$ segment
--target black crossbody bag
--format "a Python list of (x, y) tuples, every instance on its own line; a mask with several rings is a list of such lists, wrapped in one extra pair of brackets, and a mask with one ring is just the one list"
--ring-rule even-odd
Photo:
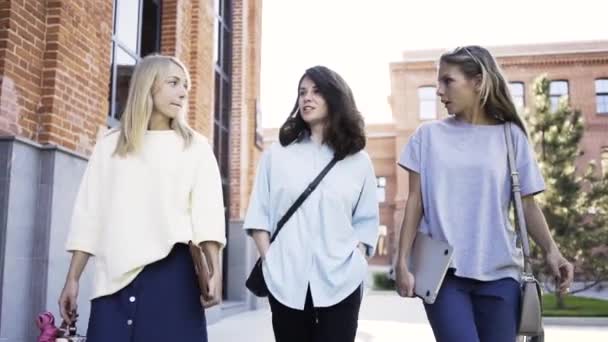
[[(339, 158), (335, 156), (325, 167), (320, 173), (309, 185), (301, 195), (297, 199), (278, 222), (277, 227), (270, 240), (271, 245), (276, 238), (278, 234), (288, 220), (316, 188), (325, 176), (339, 160)], [(270, 294), (263, 276), (262, 265), (263, 261), (262, 258), (258, 258), (245, 284), (247, 288), (256, 296), (261, 297), (266, 297)]]

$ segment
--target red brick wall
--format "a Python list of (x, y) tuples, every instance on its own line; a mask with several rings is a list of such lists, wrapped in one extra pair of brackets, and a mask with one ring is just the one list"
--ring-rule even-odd
[(248, 0), (243, 1), (233, 2), (232, 25), (232, 90), (230, 128), (230, 151), (231, 155), (230, 162), (230, 212), (229, 217), (232, 219), (237, 219), (242, 216), (240, 212), (241, 196), (242, 172), (241, 167), (243, 159), (246, 155), (247, 150), (243, 149), (242, 142), (247, 120), (246, 114), (247, 107), (244, 96), (244, 88), (246, 80), (245, 56), (247, 49), (246, 38), (248, 33), (245, 29), (247, 21), (245, 16)]
[[(0, 134), (18, 135), (45, 144), (56, 144), (87, 155), (93, 146), (98, 130), (106, 126), (110, 76), (113, 0), (28, 0), (28, 1), (0, 1)], [(240, 219), (244, 214), (253, 176), (252, 168), (257, 164), (258, 151), (253, 144), (255, 100), (259, 98), (259, 83), (261, 36), (261, 0), (235, 0), (233, 18), (233, 61), (231, 137), (231, 217)], [(161, 14), (161, 53), (176, 56), (188, 66), (192, 79), (188, 118), (192, 127), (213, 141), (214, 64), (213, 58), (215, 13), (214, 0), (163, 0)]]
[(190, 61), (191, 36), (192, 22), (194, 16), (193, 9), (201, 7), (198, 3), (193, 8), (193, 2), (201, 2), (196, 0), (162, 0), (161, 19), (161, 54), (176, 56), (189, 67)]
[(178, 12), (178, 4), (179, 0), (162, 0), (161, 16), (161, 53), (167, 55), (175, 55), (176, 51), (176, 46), (178, 38), (177, 32)]
[[(32, 0), (27, 2), (13, 1), (3, 1), (0, 5), (0, 80), (0, 133), (18, 135), (42, 143), (50, 143), (87, 154), (94, 143), (97, 131), (106, 124), (110, 75), (113, 0)], [(196, 130), (208, 136), (212, 142), (213, 77), (213, 31), (214, 19), (213, 0), (164, 0), (162, 11), (161, 53), (178, 56), (188, 66), (192, 75), (192, 90), (190, 100), (189, 121)]]
[(2, 76), (0, 94), (1, 113), (0, 118), (0, 131), (13, 134), (18, 134), (32, 139), (36, 137), (38, 129), (38, 121), (36, 115), (36, 111), (40, 101), (41, 92), (40, 85), (42, 65), (42, 59), (44, 51), (44, 23), (46, 12), (42, 1), (33, 1), (25, 4), (14, 1), (3, 1), (0, 8), (0, 72)]
[(214, 4), (213, 0), (203, 0), (201, 1), (194, 1), (192, 7), (191, 39), (190, 60), (189, 67), (192, 80), (192, 89), (190, 93), (189, 107), (190, 113), (189, 117), (191, 126), (198, 131), (208, 137), (210, 142), (213, 142), (213, 114), (212, 116), (214, 101), (214, 72), (213, 49), (214, 23), (215, 19), (213, 6)]
[(111, 48), (110, 44), (112, 29), (112, 2), (107, 0), (97, 0), (93, 2), (85, 0), (64, 0), (62, 1), (47, 1), (47, 25), (42, 87), (43, 94), (40, 115), (41, 132), (38, 141), (42, 143), (54, 143), (83, 153), (90, 152), (98, 129), (106, 124), (108, 108), (108, 91)]
[(385, 241), (388, 255), (382, 256), (376, 256), (370, 261), (375, 264), (385, 264), (391, 261), (395, 252), (395, 246), (390, 242), (395, 240), (395, 232), (399, 226), (395, 224), (394, 213), (396, 209), (396, 183), (397, 171), (395, 167), (396, 155), (394, 150), (395, 140), (395, 127), (392, 125), (368, 125), (366, 131), (368, 137), (366, 147), (366, 151), (372, 159), (375, 173), (377, 177), (384, 177), (386, 181), (384, 201), (380, 203), (380, 224), (387, 227), (387, 235)]
[(252, 189), (257, 169), (257, 163), (261, 154), (261, 149), (255, 145), (256, 129), (256, 102), (260, 100), (261, 64), (262, 17), (262, 0), (250, 0), (248, 14), (248, 29), (249, 33), (248, 38), (249, 46), (247, 59), (248, 71), (247, 95), (248, 111), (247, 113), (248, 121), (247, 125), (248, 129), (244, 145), (249, 149), (249, 157), (247, 161), (242, 164), (242, 180), (243, 184), (241, 192), (242, 201), (240, 204), (242, 216), (249, 204), (249, 195)]
[(188, 121), (193, 128), (207, 137), (212, 144), (213, 140), (213, 121), (212, 111), (214, 90), (213, 81), (213, 33), (214, 17), (213, 0), (166, 0), (162, 2), (161, 35), (161, 54), (177, 56), (189, 69), (192, 85), (189, 96), (189, 104)]
[(111, 0), (96, 0), (94, 4), (85, 0), (33, 1), (24, 2), (12, 1), (2, 1), (1, 16), (2, 34), (0, 38), (0, 58), (2, 78), (0, 129), (6, 133), (19, 135), (41, 143), (54, 143), (76, 151), (85, 153), (89, 151), (99, 126), (104, 124), (107, 113), (107, 97), (109, 78), (112, 5)]
[[(87, 154), (94, 143), (96, 133), (101, 126), (105, 126), (108, 109), (108, 96), (110, 76), (112, 22), (112, 0), (58, 0), (52, 1), (32, 0), (27, 2), (13, 1), (3, 1), (0, 5), (0, 102), (2, 106), (0, 114), (0, 132), (22, 136), (41, 143), (52, 143)], [(213, 104), (214, 84), (213, 37), (215, 17), (213, 0), (164, 0), (161, 21), (161, 53), (178, 56), (188, 67), (192, 77), (192, 89), (190, 95), (189, 121), (193, 128), (207, 136), (213, 142)], [(244, 84), (237, 81), (235, 89), (236, 99), (243, 98), (241, 88)], [(242, 10), (235, 14), (235, 22), (243, 21), (246, 14)], [(245, 65), (249, 60), (242, 60), (236, 65)], [(235, 1), (236, 6), (242, 6), (243, 1)], [(250, 69), (259, 72), (259, 66)], [(232, 142), (240, 150), (238, 142)]]
[(254, 145), (255, 123), (255, 102), (259, 99), (261, 31), (261, 0), (244, 0), (233, 3), (232, 50), (232, 104), (230, 150), (231, 155), (230, 164), (230, 189), (231, 193), (230, 212), (230, 219), (239, 219), (244, 217), (254, 177), (252, 173), (258, 160), (259, 152)]

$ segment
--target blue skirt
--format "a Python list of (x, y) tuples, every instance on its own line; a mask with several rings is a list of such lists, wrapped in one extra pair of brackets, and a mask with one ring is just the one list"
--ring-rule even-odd
[(165, 342), (169, 341), (192, 342), (207, 342), (207, 335), (205, 313), (200, 301), (200, 292), (188, 246), (184, 244), (176, 244), (166, 258), (146, 266), (133, 282), (116, 293), (92, 300), (90, 317), (87, 334), (87, 342)]

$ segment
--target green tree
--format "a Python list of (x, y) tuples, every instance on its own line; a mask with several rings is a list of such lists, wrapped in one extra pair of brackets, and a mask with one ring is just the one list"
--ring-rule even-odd
[[(557, 110), (552, 110), (550, 105), (549, 88), (550, 82), (544, 74), (535, 80), (533, 87), (534, 95), (533, 109), (527, 111), (525, 116), (531, 140), (535, 147), (538, 161), (546, 183), (546, 189), (538, 199), (553, 235), (563, 254), (574, 262), (577, 279), (586, 283), (585, 287), (576, 291), (581, 291), (595, 286), (608, 278), (608, 177), (600, 173), (593, 161), (583, 170), (577, 169), (576, 161), (583, 153), (580, 149), (580, 143), (584, 133), (584, 121), (580, 111), (570, 107), (566, 98), (561, 98)], [(536, 247), (533, 253), (537, 270), (548, 276), (540, 261), (541, 257), (540, 250)], [(563, 306), (563, 300), (558, 296), (558, 306)]]

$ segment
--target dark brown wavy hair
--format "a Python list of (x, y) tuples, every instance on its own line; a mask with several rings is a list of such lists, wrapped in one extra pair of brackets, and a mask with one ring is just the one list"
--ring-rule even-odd
[[(308, 77), (315, 85), (326, 102), (328, 109), (327, 122), (324, 129), (324, 142), (333, 149), (336, 156), (341, 159), (347, 156), (358, 152), (366, 146), (366, 140), (363, 117), (357, 108), (351, 89), (340, 75), (325, 66), (316, 66), (306, 70), (298, 83), (298, 98), (299, 96), (299, 88), (304, 78)], [(297, 97), (296, 102), (288, 118), (280, 129), (279, 139), (282, 146), (286, 146), (294, 142), (298, 142), (308, 134), (310, 134), (310, 128), (301, 115)]]
[(480, 46), (469, 46), (459, 47), (452, 51), (444, 54), (440, 57), (440, 63), (445, 63), (458, 66), (465, 76), (470, 79), (477, 76), (481, 76), (481, 105), (488, 114), (503, 122), (512, 122), (518, 126), (526, 133), (526, 129), (524, 123), (518, 114), (510, 93), (507, 82), (498, 64), (495, 59), (488, 50)]

